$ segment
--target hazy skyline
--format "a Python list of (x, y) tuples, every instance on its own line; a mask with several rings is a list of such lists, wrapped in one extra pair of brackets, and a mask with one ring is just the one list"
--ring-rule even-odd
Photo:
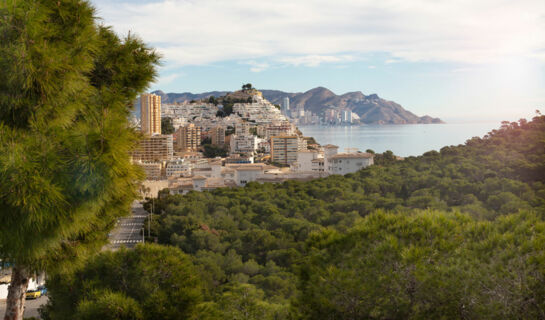
[(159, 79), (150, 89), (171, 92), (202, 92), (216, 90), (237, 90), (242, 83), (250, 82), (257, 88), (299, 92), (323, 85), (338, 94), (359, 90), (366, 94), (377, 93), (380, 97), (398, 102), (407, 109), (419, 115), (427, 114), (444, 118), (507, 118), (514, 121), (516, 117), (532, 115), (535, 109), (545, 110), (545, 1), (412, 1), (393, 0), (389, 1), (255, 1), (243, 0), (219, 1), (206, 0), (192, 1), (117, 1), (93, 0), (99, 16), (121, 34), (126, 34), (129, 30), (157, 49), (164, 56)]

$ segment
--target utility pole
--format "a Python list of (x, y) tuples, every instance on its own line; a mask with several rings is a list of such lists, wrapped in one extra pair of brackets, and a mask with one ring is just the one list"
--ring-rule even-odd
[(149, 214), (148, 225), (148, 236), (151, 237), (151, 221), (154, 209), (154, 198), (152, 198), (152, 202), (151, 213)]

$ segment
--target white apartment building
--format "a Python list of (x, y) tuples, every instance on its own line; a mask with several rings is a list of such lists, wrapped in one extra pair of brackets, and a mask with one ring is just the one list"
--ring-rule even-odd
[(317, 151), (313, 150), (298, 150), (297, 153), (297, 160), (291, 166), (291, 170), (297, 172), (310, 172), (314, 171), (313, 168), (313, 160), (324, 157)]
[(181, 159), (176, 160), (167, 162), (166, 167), (166, 174), (167, 178), (170, 177), (175, 177), (188, 176), (191, 174), (192, 166), (191, 162)]
[(373, 159), (374, 155), (369, 153), (341, 153), (332, 156), (328, 160), (331, 166), (330, 173), (344, 175), (350, 173), (356, 172), (363, 168), (367, 167), (373, 164)]
[(233, 134), (230, 139), (230, 150), (231, 154), (240, 153), (253, 153), (257, 150), (258, 144), (258, 137), (251, 135), (245, 135)]

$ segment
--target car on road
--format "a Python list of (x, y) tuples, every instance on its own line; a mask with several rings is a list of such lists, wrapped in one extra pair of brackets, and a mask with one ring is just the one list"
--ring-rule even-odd
[(35, 289), (31, 290), (27, 290), (26, 295), (26, 299), (37, 299), (41, 297), (41, 291), (38, 289)]
[(39, 290), (41, 294), (41, 296), (43, 296), (47, 294), (47, 288), (43, 285), (39, 286), (38, 286), (37, 290)]

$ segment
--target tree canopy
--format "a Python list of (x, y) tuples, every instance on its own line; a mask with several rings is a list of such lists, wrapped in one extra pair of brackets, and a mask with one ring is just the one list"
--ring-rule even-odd
[[(217, 301), (232, 288), (242, 284), (264, 291), (263, 302), (281, 304), (283, 312), (301, 289), (297, 287), (300, 266), (309, 252), (308, 241), (312, 241), (313, 234), (332, 230), (341, 234), (352, 229), (368, 216), (379, 210), (383, 210), (402, 216), (411, 215), (422, 210), (432, 210), (445, 219), (453, 215), (464, 221), (493, 221), (523, 210), (532, 220), (532, 212), (541, 212), (545, 206), (544, 166), (545, 162), (545, 117), (540, 116), (529, 122), (510, 123), (482, 138), (471, 138), (465, 145), (445, 147), (438, 152), (432, 151), (420, 156), (399, 160), (390, 152), (377, 155), (378, 164), (346, 176), (332, 176), (307, 182), (288, 181), (281, 184), (267, 184), (249, 183), (246, 187), (218, 189), (210, 192), (191, 192), (184, 196), (177, 195), (163, 197), (155, 202), (157, 212), (165, 212), (156, 218), (152, 231), (161, 243), (177, 246), (193, 257), (194, 263), (198, 266), (205, 283), (205, 301)], [(498, 255), (507, 254), (498, 247)], [(464, 228), (472, 224), (468, 223), (459, 228)], [(500, 272), (492, 276), (502, 277)]]
[(195, 318), (197, 307), (201, 300), (200, 279), (189, 257), (176, 248), (151, 244), (137, 246), (134, 250), (122, 249), (115, 252), (105, 251), (87, 261), (86, 265), (74, 273), (57, 275), (48, 280), (50, 298), (42, 313), (44, 319), (58, 320), (85, 319), (160, 319), (171, 320)]
[[(16, 314), (13, 319), (19, 319), (21, 314), (11, 308), (15, 294), (19, 305), (17, 309), (22, 312), (25, 279), (31, 271), (46, 269), (51, 272), (69, 265), (62, 262), (99, 249), (106, 241), (107, 230), (111, 229), (118, 217), (128, 213), (130, 204), (135, 197), (138, 181), (142, 176), (140, 170), (129, 162), (129, 154), (139, 141), (139, 134), (129, 126), (128, 116), (135, 98), (154, 79), (159, 56), (132, 34), (121, 39), (109, 28), (98, 23), (93, 7), (87, 1), (77, 0), (57, 1), (4, 1), (0, 3), (0, 217), (0, 259), (14, 263), (14, 273), (8, 297), (8, 316)], [(13, 279), (21, 280), (18, 285)]]

